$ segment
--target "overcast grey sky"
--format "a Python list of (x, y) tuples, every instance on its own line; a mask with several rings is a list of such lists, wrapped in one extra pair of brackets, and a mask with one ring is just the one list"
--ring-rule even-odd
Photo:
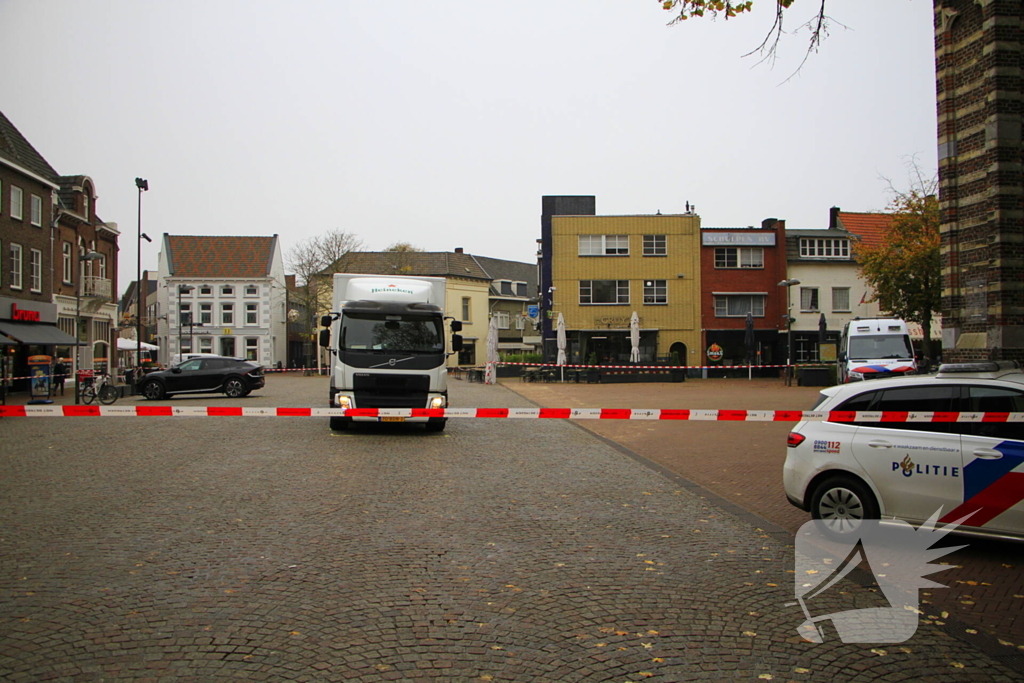
[[(121, 290), (136, 276), (136, 175), (148, 178), (151, 189), (142, 198), (142, 229), (154, 238), (162, 234), (280, 234), (286, 252), (305, 236), (333, 228), (355, 233), (373, 251), (404, 240), (428, 250), (464, 249), (484, 256), (533, 261), (543, 194), (594, 194), (599, 214), (678, 213), (691, 201), (706, 226), (747, 226), (775, 216), (792, 228), (826, 228), (831, 205), (850, 211), (882, 210), (889, 201), (887, 178), (905, 186), (910, 154), (930, 176), (937, 166), (931, 0), (829, 0), (828, 12), (839, 23), (797, 76), (787, 81), (807, 49), (805, 33), (786, 37), (774, 68), (741, 56), (759, 44), (770, 24), (771, 0), (757, 0), (753, 15), (727, 21), (694, 20), (671, 28), (658, 0), (527, 0), (496, 2), (193, 0), (0, 0), (0, 108), (60, 174), (88, 174), (96, 181), (100, 216), (121, 228)], [(786, 18), (792, 30), (815, 9), (817, 2), (799, 0)], [(143, 246), (143, 268), (155, 269), (159, 241)]]

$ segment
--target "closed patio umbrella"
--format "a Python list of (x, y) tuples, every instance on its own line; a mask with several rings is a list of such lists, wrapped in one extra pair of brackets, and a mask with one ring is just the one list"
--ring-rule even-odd
[(640, 351), (639, 347), (640, 341), (640, 323), (637, 313), (633, 311), (630, 321), (630, 338), (631, 344), (630, 363), (640, 363)]
[(496, 365), (499, 361), (498, 350), (498, 325), (496, 316), (491, 316), (486, 343), (486, 357), (485, 384), (496, 384)]
[[(563, 314), (559, 312), (556, 324), (556, 341), (558, 352), (556, 364), (563, 367), (567, 363), (566, 354), (566, 349), (567, 343), (565, 326)], [(564, 368), (561, 369), (561, 377), (564, 382)]]

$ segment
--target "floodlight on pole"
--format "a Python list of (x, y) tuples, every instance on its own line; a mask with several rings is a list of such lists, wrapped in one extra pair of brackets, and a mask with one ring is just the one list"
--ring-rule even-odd
[(141, 197), (143, 192), (149, 190), (148, 180), (137, 177), (135, 183), (138, 190), (138, 215), (137, 226), (138, 230), (137, 251), (137, 273), (135, 299), (136, 297), (136, 358), (135, 377), (139, 373), (141, 366), (142, 323), (143, 309), (145, 302), (145, 295), (142, 291), (141, 272), (141, 249), (142, 239), (145, 238), (147, 242), (151, 242), (150, 238), (141, 231)]

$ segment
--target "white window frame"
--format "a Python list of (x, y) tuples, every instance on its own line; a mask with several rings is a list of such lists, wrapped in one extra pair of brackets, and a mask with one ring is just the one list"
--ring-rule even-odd
[(629, 235), (578, 235), (578, 256), (629, 256)]
[(42, 227), (42, 199), (39, 195), (32, 194), (30, 197), (30, 222), (32, 226)]
[(23, 220), (23, 189), (12, 184), (10, 188), (10, 215), (12, 219)]
[(22, 278), (23, 252), (22, 245), (15, 243), (10, 243), (10, 247), (9, 251), (10, 255), (10, 289), (21, 290), (23, 285)]
[(471, 322), (471, 297), (463, 297), (461, 301), (461, 314), (462, 316), (461, 321), (466, 323)]
[(213, 303), (199, 303), (199, 324), (204, 325), (212, 325), (212, 313)]
[[(764, 269), (764, 247), (715, 247), (715, 269)], [(735, 265), (729, 264), (735, 261)]]
[(650, 235), (643, 235), (642, 240), (642, 252), (643, 256), (667, 256), (667, 235), (663, 234), (652, 234)]
[(497, 328), (500, 330), (506, 330), (510, 329), (510, 315), (508, 311), (495, 311), (494, 315), (497, 321)]
[(800, 287), (800, 308), (801, 312), (819, 312), (820, 308), (819, 287)]
[(42, 293), (42, 251), (37, 249), (30, 249), (30, 291), (36, 293)]
[(198, 341), (199, 343), (199, 351), (202, 353), (212, 353), (213, 345), (213, 337), (199, 337)]
[(73, 247), (72, 243), (64, 241), (62, 248), (63, 261), (62, 280), (65, 284), (73, 284)]
[(221, 315), (221, 325), (234, 326), (234, 303), (220, 303)]
[[(766, 295), (759, 293), (715, 293), (714, 298), (715, 317), (745, 317), (748, 309), (755, 318), (764, 317)], [(742, 308), (743, 310), (738, 309), (731, 313), (729, 311), (729, 303), (739, 302), (746, 299), (750, 305)]]
[(816, 238), (804, 237), (800, 239), (800, 256), (803, 258), (819, 258), (850, 259), (850, 247), (849, 240), (845, 238)]
[(179, 326), (189, 325), (190, 323), (195, 321), (192, 318), (192, 307), (191, 303), (181, 302), (179, 306), (178, 317), (178, 322)]
[(234, 296), (234, 290), (233, 286), (229, 285), (225, 285), (221, 287), (221, 296)]
[[(851, 287), (832, 287), (832, 308), (833, 312), (851, 312)], [(845, 295), (846, 303), (845, 307), (838, 305), (843, 295)]]
[(259, 296), (259, 290), (257, 285), (247, 285), (245, 288), (245, 296)]
[(643, 293), (643, 301), (644, 305), (665, 305), (668, 303), (667, 298), (667, 280), (644, 280)]
[(253, 361), (258, 360), (259, 354), (259, 337), (245, 337), (245, 353), (244, 357), (248, 360)]
[(199, 287), (198, 294), (200, 296), (213, 296), (213, 290), (210, 285), (202, 285)]
[[(629, 305), (630, 301), (630, 284), (629, 280), (579, 280), (579, 304), (585, 306)], [(615, 283), (611, 286), (615, 289), (614, 301), (608, 301), (594, 302), (594, 282), (609, 283)]]
[(246, 325), (258, 325), (259, 321), (258, 316), (258, 304), (254, 303), (245, 303), (246, 309), (245, 311), (246, 315)]
[(515, 329), (521, 331), (526, 328), (526, 317), (522, 315), (515, 316)]

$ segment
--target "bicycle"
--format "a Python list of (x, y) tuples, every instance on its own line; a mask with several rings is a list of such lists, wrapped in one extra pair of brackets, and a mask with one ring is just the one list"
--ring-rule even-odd
[(98, 383), (96, 377), (86, 377), (81, 388), (80, 398), (83, 404), (89, 405), (98, 399), (101, 404), (108, 405), (113, 404), (118, 399), (118, 392), (115, 386), (111, 382), (109, 374), (100, 373)]

